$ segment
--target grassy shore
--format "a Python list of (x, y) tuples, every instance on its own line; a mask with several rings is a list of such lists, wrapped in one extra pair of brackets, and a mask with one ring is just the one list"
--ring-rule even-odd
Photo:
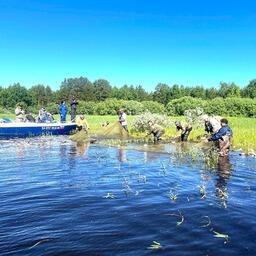
[[(254, 118), (232, 117), (228, 118), (230, 126), (232, 129), (234, 134), (232, 144), (234, 149), (243, 149), (246, 153), (256, 149), (256, 119)], [(97, 132), (101, 128), (101, 124), (106, 121), (112, 123), (117, 121), (117, 116), (100, 116), (95, 115), (91, 116), (85, 116), (90, 126), (90, 130), (92, 133)], [(190, 135), (189, 140), (196, 141), (200, 141), (200, 138), (203, 136), (204, 132), (203, 126), (199, 128), (193, 129)], [(130, 125), (129, 126), (131, 135), (138, 138), (141, 138), (145, 136), (145, 134), (134, 131), (131, 126), (136, 116), (128, 116), (128, 121)], [(167, 128), (164, 137), (166, 139), (174, 138), (178, 135), (174, 126), (173, 127)], [(10, 114), (0, 114), (0, 118), (6, 117), (14, 119), (14, 115)], [(178, 119), (182, 121), (183, 117), (170, 117), (171, 120), (174, 121)], [(58, 120), (59, 116), (55, 116), (55, 119)]]

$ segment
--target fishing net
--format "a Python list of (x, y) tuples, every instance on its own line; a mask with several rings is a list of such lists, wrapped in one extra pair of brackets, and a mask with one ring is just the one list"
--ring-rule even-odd
[(106, 127), (101, 127), (101, 129), (97, 130), (93, 136), (95, 139), (91, 138), (84, 130), (79, 131), (76, 133), (70, 136), (70, 138), (72, 141), (79, 142), (91, 142), (97, 138), (102, 139), (111, 139), (126, 140), (130, 138), (131, 138), (128, 133), (121, 125), (118, 121)]
[(126, 139), (130, 138), (129, 134), (121, 125), (118, 121), (106, 127), (103, 127), (99, 130), (98, 130), (96, 134), (100, 137), (104, 138), (119, 139)]
[(84, 130), (81, 130), (76, 133), (70, 136), (70, 138), (72, 141), (79, 142), (88, 142), (90, 139), (88, 135)]

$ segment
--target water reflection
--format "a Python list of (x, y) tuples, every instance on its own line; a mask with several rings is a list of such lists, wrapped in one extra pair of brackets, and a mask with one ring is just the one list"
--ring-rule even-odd
[(126, 149), (125, 151), (124, 147), (118, 147), (117, 152), (117, 157), (118, 161), (122, 163), (127, 162)]
[(85, 143), (77, 142), (76, 146), (77, 152), (78, 155), (81, 156), (87, 157), (88, 152), (90, 144), (89, 142)]
[(225, 157), (220, 157), (218, 158), (217, 169), (216, 191), (216, 195), (220, 198), (221, 202), (225, 208), (226, 207), (227, 207), (228, 196), (227, 183), (230, 178), (232, 174), (232, 165), (231, 167), (229, 156), (223, 156)]

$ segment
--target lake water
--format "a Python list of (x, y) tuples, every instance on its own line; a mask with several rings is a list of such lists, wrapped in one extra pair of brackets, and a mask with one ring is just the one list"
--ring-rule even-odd
[(0, 141), (0, 195), (1, 199), (0, 218), (0, 255), (256, 255), (256, 158), (242, 157), (235, 152), (231, 152), (229, 158), (220, 158), (216, 168), (206, 169), (203, 161), (199, 160), (193, 161), (188, 157), (179, 158), (175, 146), (167, 146), (163, 149), (155, 148), (160, 153), (154, 153), (154, 148), (147, 146), (109, 147), (102, 145), (78, 145), (63, 137)]

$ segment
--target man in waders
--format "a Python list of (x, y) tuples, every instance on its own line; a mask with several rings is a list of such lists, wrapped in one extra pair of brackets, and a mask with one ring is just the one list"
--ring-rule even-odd
[(221, 127), (218, 132), (212, 135), (208, 140), (209, 141), (218, 141), (219, 145), (219, 152), (220, 156), (224, 156), (228, 154), (231, 143), (231, 140), (233, 133), (231, 129), (228, 125), (228, 120), (223, 118), (220, 122), (221, 123)]
[(161, 136), (165, 133), (165, 131), (163, 127), (157, 124), (152, 121), (148, 121), (149, 131), (148, 135), (153, 134), (154, 138), (154, 143), (156, 143), (160, 141), (161, 140)]
[(176, 131), (178, 131), (176, 132), (181, 131), (180, 140), (180, 141), (184, 142), (182, 141), (187, 141), (188, 139), (188, 137), (190, 133), (192, 130), (192, 126), (188, 124), (183, 124), (179, 121), (175, 121)]

